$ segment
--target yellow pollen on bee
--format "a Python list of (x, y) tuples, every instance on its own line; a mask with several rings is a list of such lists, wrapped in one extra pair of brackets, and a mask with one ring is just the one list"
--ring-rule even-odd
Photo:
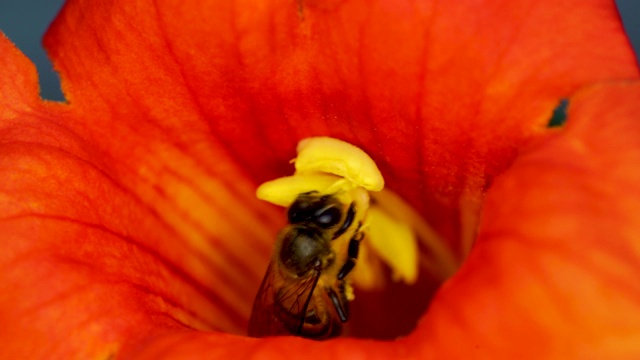
[(352, 301), (355, 297), (353, 289), (353, 287), (347, 284), (345, 287), (345, 296), (348, 301)]

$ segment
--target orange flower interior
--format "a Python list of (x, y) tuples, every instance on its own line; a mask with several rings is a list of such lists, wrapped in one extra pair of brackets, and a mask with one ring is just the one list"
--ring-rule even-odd
[[(316, 338), (332, 337), (342, 333), (353, 336), (366, 336), (380, 338), (395, 338), (409, 333), (401, 333), (396, 329), (405, 329), (413, 323), (419, 314), (400, 316), (397, 310), (406, 305), (406, 298), (396, 298), (388, 291), (386, 297), (392, 299), (387, 308), (375, 313), (369, 313), (369, 320), (361, 319), (361, 326), (346, 324), (346, 331), (338, 330), (349, 317), (349, 309), (361, 301), (349, 304), (353, 299), (353, 286), (364, 293), (379, 292), (383, 294), (391, 281), (413, 286), (419, 279), (420, 271), (438, 284), (456, 272), (458, 261), (447, 245), (411, 206), (390, 190), (384, 188), (384, 179), (373, 159), (360, 149), (343, 141), (327, 137), (315, 137), (302, 140), (298, 146), (298, 156), (293, 160), (296, 170), (294, 175), (273, 180), (263, 184), (257, 190), (258, 198), (288, 208), (288, 225), (279, 232), (267, 272), (258, 292), (251, 315), (249, 334), (253, 336), (294, 335)], [(301, 255), (309, 252), (309, 233), (313, 234), (313, 256), (318, 263), (303, 266), (306, 270), (300, 273)], [(433, 289), (413, 288), (418, 293), (433, 292)], [(411, 296), (427, 304), (430, 298)], [(304, 321), (307, 314), (313, 314), (314, 320)], [(298, 321), (289, 322), (289, 316)]]
[[(632, 348), (630, 332), (640, 321), (632, 304), (637, 287), (628, 277), (640, 262), (631, 240), (637, 228), (637, 172), (604, 172), (609, 163), (616, 169), (633, 169), (638, 160), (637, 85), (604, 87), (578, 95), (575, 115), (561, 131), (545, 129), (557, 99), (569, 98), (582, 87), (595, 82), (638, 78), (638, 70), (612, 3), (576, 1), (576, 12), (555, 1), (468, 2), (339, 0), (333, 1), (187, 1), (146, 2), (69, 0), (44, 39), (59, 74), (68, 103), (46, 103), (39, 99), (35, 72), (29, 61), (4, 37), (0, 38), (0, 229), (5, 246), (0, 255), (3, 358), (107, 358), (111, 356), (201, 358), (203, 353), (213, 356), (280, 357), (304, 352), (310, 358), (373, 355), (383, 358), (454, 356), (472, 358), (479, 352), (512, 355), (534, 343), (542, 359), (558, 346), (577, 343), (582, 335), (601, 345), (602, 354), (611, 349), (603, 338), (612, 333)], [(391, 342), (344, 339), (319, 343), (297, 338), (253, 339), (245, 337), (252, 301), (268, 263), (277, 232), (286, 223), (282, 209), (255, 199), (257, 185), (292, 173), (289, 163), (299, 140), (314, 136), (338, 137), (362, 149), (375, 160), (389, 188), (408, 204), (400, 218), (412, 218), (425, 239), (437, 235), (458, 260), (467, 259), (455, 276), (433, 296), (442, 279), (433, 275), (431, 254), (424, 253), (416, 285), (389, 281), (379, 290), (357, 292), (350, 323), (352, 336), (390, 339), (407, 333), (407, 337)], [(586, 312), (574, 290), (553, 283), (558, 266), (565, 270), (559, 279), (589, 293), (589, 309), (608, 309), (601, 294), (616, 294), (615, 305), (625, 312)], [(599, 254), (595, 267), (574, 265), (579, 248), (574, 235)], [(611, 119), (610, 106), (620, 122), (601, 133), (598, 120)], [(594, 235), (582, 233), (581, 222), (604, 224)], [(619, 243), (598, 241), (614, 234)], [(554, 221), (570, 213), (569, 224)], [(525, 317), (527, 327), (512, 327)], [(394, 203), (393, 196), (375, 201)], [(603, 211), (596, 204), (613, 204)]]

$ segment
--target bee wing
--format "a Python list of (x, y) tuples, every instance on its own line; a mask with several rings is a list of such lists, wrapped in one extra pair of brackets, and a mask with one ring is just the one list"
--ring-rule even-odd
[(272, 261), (268, 268), (257, 295), (255, 299), (249, 323), (249, 336), (258, 337), (280, 335), (287, 335), (298, 334), (303, 325), (309, 304), (312, 300), (312, 296), (320, 276), (320, 272), (314, 272), (309, 276), (292, 279), (284, 278), (276, 265)]

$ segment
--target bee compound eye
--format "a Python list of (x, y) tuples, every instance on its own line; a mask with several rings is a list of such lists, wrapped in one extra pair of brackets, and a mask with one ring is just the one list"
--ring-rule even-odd
[(314, 222), (319, 226), (323, 228), (328, 228), (333, 226), (337, 224), (341, 219), (342, 214), (339, 208), (331, 206), (326, 208), (320, 209), (314, 216)]
[(288, 219), (289, 223), (294, 224), (303, 222), (309, 220), (311, 216), (310, 211), (311, 204), (306, 201), (299, 201), (297, 200), (290, 206), (287, 212)]

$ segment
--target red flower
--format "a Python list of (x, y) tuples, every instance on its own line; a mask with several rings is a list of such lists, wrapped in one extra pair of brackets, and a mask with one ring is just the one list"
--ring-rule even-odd
[[(41, 102), (33, 66), (4, 37), (0, 41), (0, 232), (2, 241), (0, 285), (1, 358), (107, 358), (111, 356), (198, 358), (284, 357), (305, 354), (305, 358), (414, 358), (579, 357), (618, 358), (639, 353), (640, 295), (637, 278), (640, 261), (640, 169), (640, 82), (629, 82), (580, 88), (600, 81), (638, 79), (638, 69), (611, 1), (524, 1), (465, 2), (356, 0), (138, 2), (69, 1), (44, 40), (61, 75), (68, 104)], [(344, 338), (320, 343), (298, 338), (251, 339), (243, 336), (254, 295), (264, 271), (276, 231), (284, 222), (282, 211), (254, 198), (257, 184), (292, 172), (288, 164), (299, 139), (315, 135), (335, 136), (365, 149), (377, 162), (389, 186), (414, 206), (461, 255), (470, 247), (460, 239), (474, 239), (477, 211), (485, 195), (475, 247), (457, 274), (439, 290), (415, 329), (405, 338), (390, 342)], [(409, 331), (428, 302), (427, 280), (414, 288), (386, 289), (381, 295), (357, 298), (365, 316), (354, 320), (354, 327), (387, 328), (399, 316)], [(561, 129), (545, 128), (552, 109), (564, 97), (570, 97), (569, 123)]]

